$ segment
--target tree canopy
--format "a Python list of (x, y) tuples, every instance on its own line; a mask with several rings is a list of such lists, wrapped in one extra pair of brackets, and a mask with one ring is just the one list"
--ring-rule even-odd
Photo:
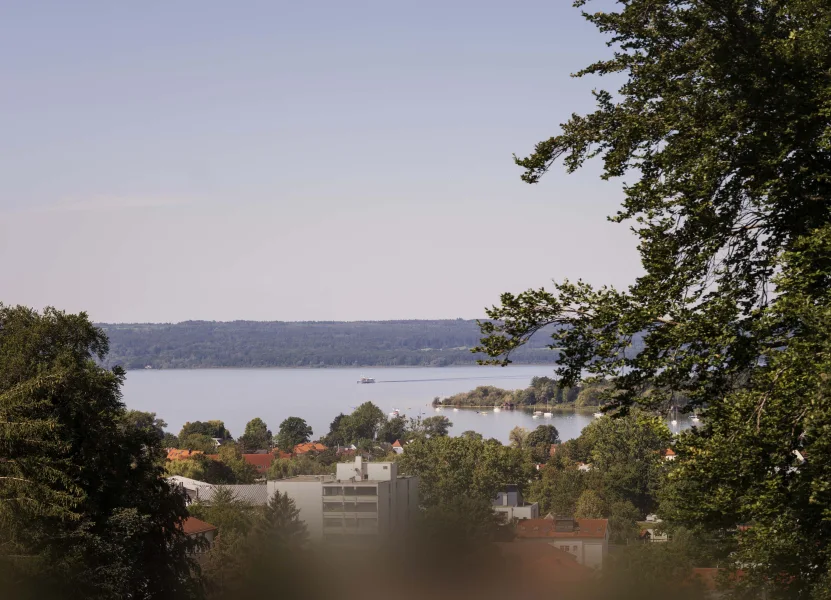
[(247, 453), (253, 452), (257, 450), (267, 450), (271, 448), (272, 442), (272, 434), (264, 421), (261, 418), (257, 417), (247, 423), (245, 429), (244, 434), (240, 437), (239, 442), (243, 447), (243, 451)]
[(275, 443), (278, 448), (285, 452), (292, 452), (295, 446), (298, 444), (309, 442), (313, 433), (312, 427), (308, 425), (304, 419), (297, 417), (289, 417), (280, 424), (278, 433), (275, 437)]
[[(601, 158), (604, 179), (626, 177), (623, 205), (612, 221), (629, 223), (637, 237), (644, 273), (625, 291), (562, 280), (549, 290), (506, 293), (481, 325), (484, 336), (480, 349), (502, 364), (541, 327), (554, 327), (551, 344), (559, 353), (558, 376), (568, 386), (588, 375), (611, 383), (602, 396), (612, 411), (627, 412), (634, 404), (654, 408), (672, 406), (680, 393), (704, 413), (703, 425), (681, 436), (673, 517), (683, 523), (704, 522), (717, 529), (752, 520), (754, 525), (736, 554), (737, 564), (748, 565), (746, 585), (769, 586), (769, 593), (803, 597), (824, 581), (831, 565), (826, 551), (829, 478), (827, 436), (818, 433), (831, 425), (827, 382), (831, 255), (831, 4), (821, 0), (735, 0), (691, 2), (635, 0), (619, 3), (614, 10), (584, 13), (609, 39), (615, 53), (581, 70), (578, 76), (615, 74), (625, 80), (616, 93), (595, 90), (596, 111), (571, 117), (553, 137), (539, 143), (529, 157), (517, 159), (526, 182), (535, 183), (561, 159), (570, 172), (596, 157)], [(806, 451), (809, 465), (796, 466), (794, 451)]]

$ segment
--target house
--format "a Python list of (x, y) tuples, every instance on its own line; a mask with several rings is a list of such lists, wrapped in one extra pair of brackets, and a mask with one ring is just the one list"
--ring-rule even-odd
[(369, 540), (403, 533), (417, 513), (419, 500), (417, 477), (399, 476), (397, 471), (398, 465), (392, 462), (367, 462), (357, 455), (353, 463), (337, 463), (335, 475), (304, 475), (268, 482), (269, 497), (276, 492), (284, 493), (293, 499), (300, 512), (299, 516), (306, 524), (310, 538), (336, 542), (340, 541)]
[(288, 452), (285, 452), (277, 448), (276, 448), (272, 451), (272, 455), (276, 458), (283, 459), (288, 459), (292, 458), (292, 454)]
[(658, 519), (652, 521), (642, 522), (638, 525), (640, 526), (639, 539), (644, 542), (669, 542), (669, 536), (667, 532), (661, 529), (662, 520)]
[(492, 502), (493, 510), (502, 516), (505, 522), (509, 522), (515, 519), (535, 519), (539, 518), (539, 507), (538, 503), (528, 503), (524, 502), (521, 492), (517, 485), (508, 485), (504, 491), (498, 492)]
[(589, 471), (593, 468), (591, 464), (587, 464), (582, 462), (576, 462), (578, 470), (585, 472)]
[(317, 453), (325, 451), (328, 448), (322, 444), (318, 442), (310, 442), (298, 444), (294, 447), (293, 451), (294, 455), (298, 456), (313, 452)]
[(269, 468), (275, 456), (271, 454), (243, 454), (243, 459), (248, 463), (252, 465), (257, 469), (257, 473), (264, 476), (268, 473)]
[(663, 459), (666, 461), (670, 461), (675, 460), (676, 456), (676, 454), (672, 448), (668, 448), (662, 452)]
[(393, 451), (397, 454), (402, 454), (404, 450), (403, 446), (400, 441), (401, 440), (396, 440), (392, 445)]
[(190, 459), (200, 455), (204, 454), (204, 452), (199, 450), (195, 450), (177, 449), (173, 448), (168, 450), (167, 457), (168, 460), (181, 460)]
[(567, 517), (520, 520), (516, 526), (516, 540), (526, 543), (545, 543), (576, 556), (577, 563), (592, 568), (601, 568), (608, 551), (609, 529), (607, 519), (580, 519)]
[(584, 583), (594, 577), (594, 571), (590, 568), (580, 564), (573, 554), (547, 544), (530, 544), (514, 542), (498, 542), (496, 544), (505, 560), (507, 566), (516, 581), (530, 582), (541, 587), (550, 593), (552, 586), (557, 586), (557, 590), (563, 592), (563, 586)]
[(183, 521), (183, 531), (190, 539), (202, 539), (205, 543), (201, 547), (194, 552), (198, 553), (205, 552), (212, 546), (217, 533), (217, 527), (193, 517), (189, 517)]

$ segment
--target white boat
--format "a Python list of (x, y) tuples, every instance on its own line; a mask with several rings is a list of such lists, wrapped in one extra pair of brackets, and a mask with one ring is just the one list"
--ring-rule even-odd
[(678, 422), (677, 417), (677, 408), (673, 406), (674, 412), (674, 416), (671, 410), (671, 414), (672, 418), (671, 421), (671, 425), (673, 426), (677, 426)]
[(400, 416), (400, 412), (399, 409), (393, 409), (393, 411), (389, 413), (389, 416), (394, 418)]
[(453, 412), (459, 412), (459, 408), (453, 408)]
[(435, 412), (441, 412), (442, 408), (440, 407), (435, 407)]
[(542, 416), (543, 414), (543, 412), (541, 411), (534, 411), (533, 415), (538, 416)]
[(695, 414), (694, 414), (691, 419), (691, 421), (696, 423), (699, 422), (700, 422), (700, 418)]
[(361, 377), (358, 381), (358, 383), (363, 384), (367, 384), (374, 383), (376, 382), (374, 378), (368, 377)]
[(482, 415), (485, 416), (489, 413), (487, 411), (483, 411), (479, 413)]
[(543, 414), (544, 418), (552, 418), (553, 414), (550, 412), (546, 412)]
[(494, 413), (501, 412), (501, 409), (498, 407), (494, 407), (493, 410)]
[(596, 418), (599, 418), (603, 416), (603, 413), (601, 412), (596, 412), (592, 415)]
[(532, 419), (538, 419), (540, 415), (534, 414), (532, 415)]

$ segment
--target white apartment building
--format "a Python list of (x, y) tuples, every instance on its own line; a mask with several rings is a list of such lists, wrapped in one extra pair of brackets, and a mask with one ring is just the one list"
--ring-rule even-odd
[(396, 462), (367, 462), (356, 456), (354, 463), (338, 463), (335, 475), (303, 475), (267, 483), (269, 497), (276, 492), (285, 493), (294, 500), (300, 512), (299, 517), (305, 522), (311, 539), (344, 540), (374, 536), (388, 536), (403, 532), (418, 509), (418, 477), (398, 476)]

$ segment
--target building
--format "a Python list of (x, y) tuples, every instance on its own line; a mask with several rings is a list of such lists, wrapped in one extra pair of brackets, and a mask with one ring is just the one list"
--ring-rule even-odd
[(172, 476), (167, 478), (168, 482), (179, 489), (185, 494), (187, 503), (198, 502), (211, 502), (217, 489), (222, 488), (232, 491), (236, 499), (251, 505), (266, 505), (269, 499), (268, 489), (266, 483), (254, 484), (240, 484), (220, 486), (181, 476)]
[(312, 452), (319, 453), (324, 451), (328, 448), (326, 446), (318, 442), (310, 442), (298, 444), (294, 447), (293, 452), (295, 456), (299, 456)]
[(269, 497), (276, 492), (284, 493), (294, 500), (311, 539), (324, 539), (333, 541), (394, 535), (404, 531), (418, 509), (418, 478), (398, 475), (396, 462), (366, 462), (358, 455), (352, 463), (338, 463), (335, 475), (303, 475), (286, 479), (268, 482)]
[(402, 454), (404, 450), (403, 446), (400, 441), (401, 440), (396, 440), (392, 445), (392, 447), (393, 451), (397, 454)]
[(564, 586), (571, 584), (581, 584), (591, 579), (595, 574), (592, 569), (579, 563), (571, 552), (566, 552), (548, 544), (529, 544), (513, 542), (499, 542), (495, 544), (505, 559), (510, 573), (521, 580), (537, 584), (550, 595), (551, 587), (556, 585), (558, 593), (564, 591)]
[(199, 450), (193, 450), (170, 448), (172, 449), (168, 449), (167, 458), (169, 460), (182, 460), (191, 459), (204, 454), (204, 452)]
[(205, 541), (200, 548), (196, 550), (196, 553), (206, 552), (212, 545), (217, 533), (217, 527), (193, 517), (188, 517), (183, 523), (183, 530), (187, 537), (194, 539), (200, 539)]
[(538, 503), (528, 503), (524, 502), (521, 492), (517, 485), (507, 485), (505, 491), (499, 491), (493, 501), (493, 510), (498, 513), (504, 516), (504, 521), (509, 522), (514, 519), (535, 519), (539, 518), (539, 508)]
[(671, 461), (675, 460), (676, 456), (676, 454), (672, 448), (666, 448), (662, 453), (663, 459), (666, 461)]
[(519, 520), (516, 527), (516, 538), (518, 542), (533, 543), (546, 543), (559, 549), (570, 553), (575, 556), (579, 564), (596, 569), (601, 568), (608, 551), (609, 528), (607, 519), (579, 519), (567, 517)]
[(274, 454), (261, 454), (257, 453), (255, 454), (243, 454), (243, 459), (248, 463), (254, 466), (257, 470), (258, 475), (265, 476), (268, 472), (270, 466), (274, 458)]

